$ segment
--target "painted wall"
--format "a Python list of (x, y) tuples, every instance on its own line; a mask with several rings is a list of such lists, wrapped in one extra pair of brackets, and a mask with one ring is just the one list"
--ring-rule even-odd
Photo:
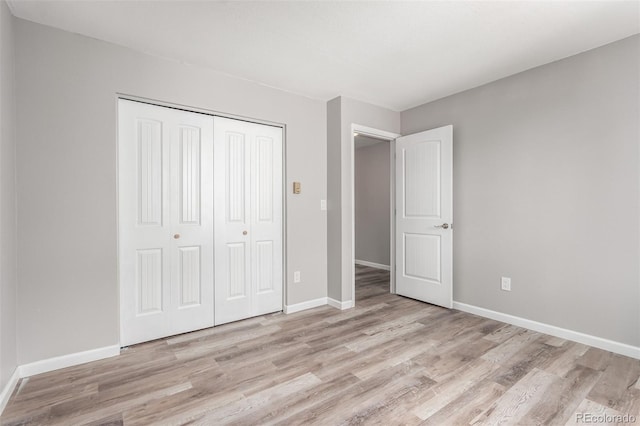
[(352, 196), (351, 179), (353, 162), (352, 153), (352, 123), (394, 133), (400, 132), (400, 113), (345, 97), (339, 97), (327, 102), (327, 144), (328, 202), (328, 297), (343, 302), (352, 300), (353, 263), (352, 244), (353, 240), (352, 217)]
[(0, 390), (4, 389), (17, 365), (16, 334), (17, 252), (16, 215), (16, 181), (15, 156), (16, 142), (15, 127), (14, 40), (14, 19), (5, 1), (0, 0)]
[(341, 287), (342, 283), (341, 265), (342, 261), (341, 203), (342, 173), (341, 167), (342, 145), (342, 120), (341, 115), (342, 99), (338, 97), (327, 102), (327, 214), (327, 245), (328, 249), (327, 256), (328, 267), (327, 272), (327, 292), (329, 297), (340, 300), (342, 293)]
[(390, 157), (390, 142), (381, 142), (374, 145), (360, 147), (355, 150), (355, 259), (390, 266), (390, 181)]
[[(636, 346), (640, 345), (640, 279), (639, 274), (640, 244), (639, 164), (640, 118), (640, 35), (630, 38), (405, 111), (402, 115), (402, 134), (408, 134), (449, 124), (454, 125), (454, 300)], [(500, 291), (500, 276), (512, 277), (512, 292)]]
[[(294, 304), (326, 296), (327, 280), (326, 212), (320, 210), (320, 200), (326, 197), (326, 111), (324, 103), (216, 73), (206, 69), (154, 57), (90, 38), (16, 19), (17, 78), (18, 178), (19, 233), (18, 360), (21, 364), (66, 354), (117, 344), (119, 337), (116, 230), (116, 92), (286, 124), (287, 189), (294, 180), (302, 182), (302, 194), (294, 195), (287, 191), (287, 304)], [(293, 284), (293, 271), (302, 271), (303, 282)]]

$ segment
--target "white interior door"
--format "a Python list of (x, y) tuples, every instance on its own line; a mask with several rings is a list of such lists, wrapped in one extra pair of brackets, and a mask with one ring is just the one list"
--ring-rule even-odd
[(396, 293), (401, 295), (448, 308), (452, 308), (452, 220), (453, 216), (452, 197), (452, 136), (453, 128), (451, 125), (402, 137), (396, 140)]
[(215, 321), (216, 325), (263, 314), (282, 310), (283, 278), (282, 267), (282, 128), (217, 117), (214, 118), (215, 219)]
[(119, 114), (119, 137), (118, 142), (119, 174), (119, 272), (121, 296), (121, 345), (127, 345), (212, 326), (214, 320), (213, 225), (213, 117), (121, 99), (118, 104)]

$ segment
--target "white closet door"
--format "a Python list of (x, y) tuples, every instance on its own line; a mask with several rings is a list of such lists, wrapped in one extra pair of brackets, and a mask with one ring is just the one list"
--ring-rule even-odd
[(121, 345), (127, 345), (211, 326), (213, 325), (213, 150), (213, 118), (209, 116), (120, 99), (118, 152), (119, 162), (119, 266), (121, 313)]
[(275, 127), (218, 117), (214, 117), (215, 218), (215, 232), (216, 236), (215, 251), (215, 325), (272, 312), (282, 310), (283, 277), (282, 272), (282, 128)]
[(177, 122), (173, 130), (175, 135), (171, 147), (172, 176), (170, 200), (173, 244), (172, 257), (171, 316), (170, 335), (214, 326), (214, 272), (213, 267), (214, 245), (213, 196), (213, 117), (201, 114), (181, 111), (175, 111), (174, 116)]

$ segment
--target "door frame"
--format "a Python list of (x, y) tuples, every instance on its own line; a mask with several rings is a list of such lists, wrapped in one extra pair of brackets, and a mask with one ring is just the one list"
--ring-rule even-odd
[(120, 217), (119, 164), (120, 157), (119, 148), (119, 118), (118, 101), (122, 99), (148, 104), (154, 106), (169, 108), (189, 112), (238, 120), (258, 124), (282, 128), (282, 186), (283, 191), (282, 202), (282, 255), (283, 281), (282, 304), (283, 310), (285, 309), (289, 289), (287, 263), (287, 255), (288, 251), (287, 240), (287, 166), (286, 158), (287, 146), (287, 129), (286, 124), (226, 113), (208, 109), (195, 107), (117, 92), (114, 97), (115, 111), (115, 141), (116, 155), (115, 168), (116, 178), (115, 182), (116, 202), (116, 278), (118, 292), (118, 309), (117, 313), (118, 327), (118, 344), (121, 348), (122, 327), (121, 308), (122, 284), (120, 280)]
[(395, 294), (395, 189), (395, 139), (401, 136), (400, 134), (353, 123), (352, 122), (350, 136), (350, 150), (351, 154), (350, 171), (351, 212), (351, 260), (350, 264), (351, 290), (351, 294), (352, 306), (355, 307), (355, 244), (355, 133), (380, 139), (386, 139), (389, 144), (390, 160), (390, 257), (389, 261), (390, 271), (390, 293)]

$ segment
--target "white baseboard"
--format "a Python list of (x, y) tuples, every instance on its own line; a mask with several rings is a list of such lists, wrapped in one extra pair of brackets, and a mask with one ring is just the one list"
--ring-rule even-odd
[(289, 314), (309, 309), (321, 306), (327, 305), (327, 297), (315, 299), (291, 305), (285, 305), (284, 310), (284, 314)]
[(358, 265), (366, 266), (374, 268), (381, 269), (388, 271), (390, 271), (390, 267), (391, 266), (382, 264), (361, 260), (356, 260), (358, 259), (354, 260), (354, 263)]
[(630, 345), (563, 328), (519, 317), (459, 302), (453, 301), (453, 308), (462, 311), (484, 317), (514, 325), (557, 337), (577, 342), (640, 360), (640, 347)]
[(332, 298), (324, 297), (322, 298), (315, 299), (291, 305), (285, 305), (284, 310), (283, 310), (285, 314), (289, 314), (313, 308), (321, 306), (327, 305), (343, 310), (348, 309), (354, 306), (352, 300), (341, 302)]
[(0, 413), (1, 415), (19, 379), (51, 371), (111, 357), (115, 356), (120, 354), (120, 345), (114, 345), (106, 347), (50, 358), (31, 363), (18, 366), (0, 394)]
[(20, 377), (26, 377), (76, 365), (107, 358), (115, 356), (120, 354), (120, 349), (119, 345), (115, 345), (66, 355), (51, 358), (19, 366), (20, 372)]
[(12, 375), (0, 394), (0, 413), (1, 415), (8, 402), (20, 378), (20, 368), (18, 365), (15, 369)]
[(335, 308), (342, 310), (348, 309), (353, 307), (353, 301), (351, 300), (346, 301), (342, 302), (332, 298), (328, 298), (327, 300), (327, 304)]

